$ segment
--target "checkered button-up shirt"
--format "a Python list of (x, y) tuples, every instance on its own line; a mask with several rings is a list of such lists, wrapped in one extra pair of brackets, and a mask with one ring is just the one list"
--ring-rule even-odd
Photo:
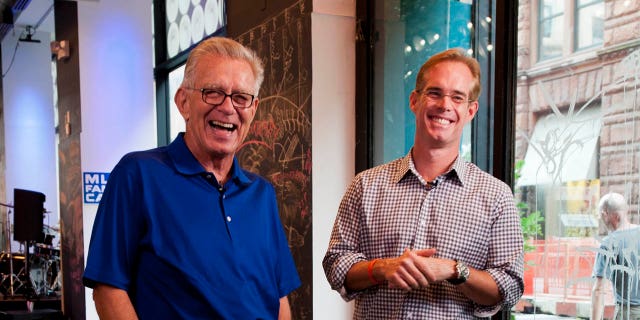
[[(511, 189), (504, 183), (458, 157), (448, 172), (436, 178), (435, 182), (427, 183), (418, 173), (413, 163), (410, 152), (407, 156), (360, 173), (354, 179), (345, 194), (340, 205), (323, 265), (328, 280), (332, 288), (339, 291), (346, 301), (355, 299), (354, 319), (472, 319), (489, 316), (502, 308), (511, 308), (523, 294), (523, 241), (519, 218)], [(473, 268), (487, 271), (497, 283), (503, 302), (495, 306), (479, 306), (468, 299), (453, 285), (445, 281), (432, 284), (428, 287), (406, 292), (400, 289), (391, 289), (384, 284), (356, 292), (348, 292), (344, 286), (347, 271), (357, 262), (378, 258), (391, 258), (400, 256), (406, 248), (420, 249), (437, 248), (435, 257), (463, 261)]]

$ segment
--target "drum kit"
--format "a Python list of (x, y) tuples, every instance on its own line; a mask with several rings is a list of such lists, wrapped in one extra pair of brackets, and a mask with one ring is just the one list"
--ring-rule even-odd
[[(60, 251), (59, 247), (53, 245), (53, 239), (59, 235), (59, 229), (43, 225), (42, 238), (20, 243), (20, 249), (16, 252), (12, 252), (10, 235), (11, 229), (8, 222), (5, 231), (5, 250), (0, 252), (0, 293), (5, 297), (18, 295), (31, 297), (52, 296), (61, 290), (61, 270)], [(9, 221), (10, 210), (7, 210), (7, 216), (5, 221)], [(13, 208), (9, 205), (0, 203), (1, 206)]]

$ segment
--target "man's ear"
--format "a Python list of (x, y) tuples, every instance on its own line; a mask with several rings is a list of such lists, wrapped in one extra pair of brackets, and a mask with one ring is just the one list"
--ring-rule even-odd
[(478, 110), (479, 106), (479, 104), (477, 100), (474, 101), (469, 103), (468, 114), (469, 112), (470, 120), (473, 119)]
[(251, 112), (250, 118), (251, 120), (249, 121), (253, 122), (253, 118), (254, 119), (257, 112), (257, 109), (259, 105), (260, 100), (256, 97), (255, 99), (254, 97), (253, 105), (254, 103), (253, 107), (252, 107), (244, 111), (248, 111)]
[(188, 105), (188, 98), (187, 94), (186, 89), (185, 89), (181, 87), (176, 91), (176, 93), (174, 97), (174, 101), (180, 113), (186, 122), (190, 119), (189, 118), (190, 109)]
[(410, 104), (409, 105), (410, 108), (414, 114), (416, 113), (418, 100), (420, 99), (420, 95), (417, 91), (413, 90), (410, 95), (409, 100)]

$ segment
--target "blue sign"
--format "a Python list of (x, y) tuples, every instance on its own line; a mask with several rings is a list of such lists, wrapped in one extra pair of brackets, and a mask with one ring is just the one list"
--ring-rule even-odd
[(91, 172), (83, 172), (83, 187), (84, 203), (99, 203), (102, 197), (109, 175), (109, 173)]

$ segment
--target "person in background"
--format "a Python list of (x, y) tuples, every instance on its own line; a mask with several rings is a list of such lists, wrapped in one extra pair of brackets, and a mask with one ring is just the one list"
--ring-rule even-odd
[(241, 168), (235, 155), (247, 135), (258, 106), (258, 93), (264, 77), (262, 63), (254, 52), (231, 39), (214, 37), (202, 41), (192, 50), (186, 64), (184, 80), (173, 98), (186, 123), (186, 130), (167, 146), (125, 155), (110, 174), (94, 223), (83, 282), (92, 289), (98, 315), (104, 319), (291, 319), (291, 313), (287, 295), (299, 286), (300, 282), (280, 220), (273, 186), (263, 178)]
[(604, 307), (605, 279), (613, 284), (616, 307), (614, 320), (640, 320), (640, 286), (638, 258), (640, 254), (640, 227), (629, 222), (628, 215), (628, 205), (623, 195), (616, 193), (608, 193), (601, 198), (598, 205), (600, 217), (609, 233), (602, 241), (595, 260), (592, 275), (595, 279), (592, 291), (592, 310), (591, 319), (603, 319)]
[(514, 305), (523, 293), (523, 240), (519, 216), (511, 189), (506, 184), (460, 158), (459, 149), (463, 127), (472, 120), (478, 109), (478, 97), (480, 93), (480, 71), (478, 62), (458, 49), (451, 49), (435, 55), (422, 66), (417, 76), (416, 85), (410, 96), (410, 108), (416, 117), (416, 130), (413, 147), (406, 156), (360, 173), (353, 179), (340, 204), (323, 265), (328, 282), (347, 301), (355, 299), (354, 319), (471, 319), (489, 316)]

